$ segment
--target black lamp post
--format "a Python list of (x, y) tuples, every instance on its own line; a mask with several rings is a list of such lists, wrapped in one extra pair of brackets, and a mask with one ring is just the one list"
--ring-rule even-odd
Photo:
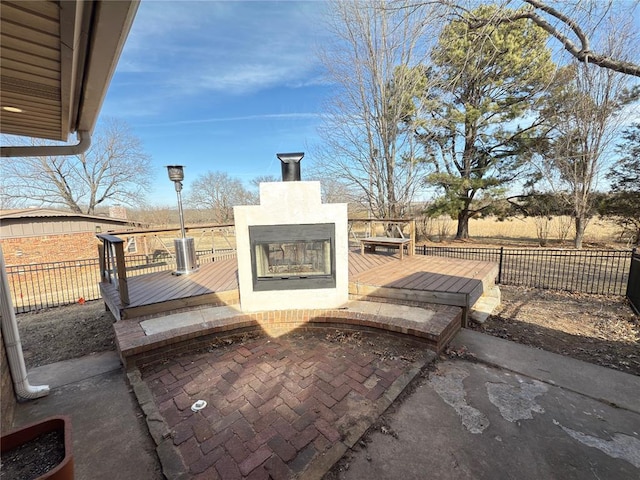
[(181, 194), (182, 188), (182, 181), (184, 178), (184, 167), (180, 165), (172, 165), (167, 166), (169, 179), (174, 182), (178, 200), (179, 216), (181, 232), (181, 238), (174, 241), (176, 256), (176, 264), (177, 268), (174, 273), (178, 275), (186, 274), (197, 269), (197, 258), (195, 250), (194, 238), (186, 238), (186, 233), (184, 221), (184, 217)]

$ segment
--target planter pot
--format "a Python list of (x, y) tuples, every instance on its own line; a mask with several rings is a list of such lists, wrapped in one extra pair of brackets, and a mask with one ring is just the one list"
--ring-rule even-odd
[[(21, 455), (28, 456), (35, 455), (34, 450), (45, 454), (58, 450), (57, 460), (49, 466), (49, 470), (33, 478), (39, 479), (65, 480), (74, 478), (74, 468), (70, 418), (66, 416), (55, 416), (17, 429), (1, 437), (0, 444), (0, 450), (2, 455), (3, 473), (7, 473), (6, 470), (12, 467), (8, 462), (10, 457), (15, 457), (12, 461), (16, 467), (26, 464), (21, 462)], [(60, 445), (48, 445), (47, 441), (63, 442), (63, 455)], [(34, 462), (33, 458), (25, 462)], [(38, 444), (37, 450), (33, 447)], [(37, 459), (38, 463), (44, 460)]]

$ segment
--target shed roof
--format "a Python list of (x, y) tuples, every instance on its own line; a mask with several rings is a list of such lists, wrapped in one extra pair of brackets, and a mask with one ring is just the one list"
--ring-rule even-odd
[(142, 223), (125, 219), (115, 218), (107, 216), (97, 215), (91, 215), (60, 210), (41, 208), (30, 208), (28, 209), (0, 210), (0, 221), (4, 221), (10, 219), (37, 218), (73, 217), (86, 220), (108, 221), (125, 225), (131, 225), (142, 226)]

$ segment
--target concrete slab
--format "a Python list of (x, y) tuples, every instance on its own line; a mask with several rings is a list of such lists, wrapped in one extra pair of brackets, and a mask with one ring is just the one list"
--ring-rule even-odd
[(76, 480), (111, 480), (115, 478), (126, 480), (159, 480), (163, 478), (153, 443), (149, 437), (140, 409), (126, 382), (124, 374), (120, 368), (114, 368), (115, 351), (40, 367), (31, 371), (28, 376), (35, 383), (47, 383), (53, 388), (47, 397), (17, 404), (14, 418), (14, 428), (54, 415), (69, 415), (71, 419)]
[(473, 306), (470, 310), (470, 318), (479, 323), (484, 323), (488, 318), (496, 309), (500, 304), (500, 299), (498, 298), (486, 296), (482, 296)]
[(451, 343), (454, 348), (464, 346), (482, 362), (515, 372), (525, 376), (569, 390), (640, 414), (640, 377), (627, 374), (614, 370), (519, 344), (470, 330), (463, 329)]
[(33, 385), (39, 385), (48, 384), (52, 389), (71, 384), (112, 371), (120, 371), (121, 365), (117, 352), (111, 351), (97, 353), (83, 357), (55, 363), (31, 369), (28, 373), (29, 382)]
[(177, 313), (147, 320), (139, 322), (146, 335), (151, 335), (167, 331), (178, 328), (196, 325), (212, 320), (220, 318), (232, 318), (236, 316), (243, 315), (238, 304), (234, 306), (225, 306), (204, 308)]
[(401, 318), (421, 323), (426, 323), (434, 316), (435, 312), (425, 308), (415, 307), (385, 303), (365, 301), (350, 301), (344, 305), (344, 308), (351, 311), (394, 318)]
[(349, 457), (342, 460), (342, 468), (334, 478), (359, 480), (365, 478), (380, 480), (437, 478), (446, 480), (475, 479), (574, 479), (591, 478), (629, 480), (640, 478), (640, 414), (617, 408), (589, 397), (499, 368), (462, 360), (440, 362), (413, 394), (400, 405), (385, 420)]

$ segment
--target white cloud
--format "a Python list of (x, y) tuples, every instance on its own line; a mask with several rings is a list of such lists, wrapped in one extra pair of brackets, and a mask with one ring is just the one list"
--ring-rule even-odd
[(202, 92), (223, 92), (227, 94), (245, 94), (276, 86), (299, 87), (318, 84), (319, 62), (314, 53), (316, 44), (326, 33), (322, 31), (319, 19), (324, 2), (156, 2), (142, 2), (124, 51), (114, 80), (117, 86), (118, 78), (141, 79), (140, 91), (136, 94), (146, 96), (152, 94), (151, 89), (144, 86), (145, 74), (151, 74), (162, 83), (154, 89), (165, 90), (174, 95), (197, 95)]
[(161, 127), (170, 126), (189, 125), (213, 123), (258, 120), (295, 120), (316, 119), (321, 117), (321, 115), (316, 113), (309, 113), (302, 112), (298, 113), (265, 114), (257, 115), (250, 115), (230, 117), (216, 117), (191, 120), (182, 120), (149, 124), (140, 124), (139, 127)]

